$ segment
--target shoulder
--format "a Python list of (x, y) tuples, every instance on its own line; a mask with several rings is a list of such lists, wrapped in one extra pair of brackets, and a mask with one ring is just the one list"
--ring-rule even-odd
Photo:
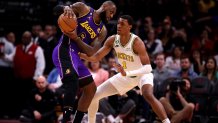
[(141, 39), (140, 37), (136, 36), (134, 40), (132, 45), (133, 49), (133, 52), (136, 54), (143, 53), (147, 53), (146, 50), (145, 44), (144, 43)]
[(78, 17), (82, 16), (86, 14), (90, 11), (90, 7), (84, 3), (82, 2), (77, 2), (75, 3), (71, 6), (75, 13), (76, 12), (77, 13), (77, 17)]
[(115, 40), (116, 36), (117, 35), (112, 35), (108, 37), (108, 40), (113, 41)]
[(113, 36), (110, 36), (106, 39), (105, 44), (105, 45), (109, 45), (112, 46), (115, 40), (116, 35), (111, 35)]
[(73, 4), (72, 7), (75, 8), (83, 8), (88, 7), (85, 3), (81, 2), (77, 2)]
[(155, 39), (155, 42), (159, 44), (163, 44), (162, 43), (160, 39)]
[(134, 38), (133, 46), (136, 47), (140, 46), (144, 46), (144, 43), (139, 36), (136, 35), (135, 40)]
[(36, 52), (43, 52), (43, 50), (41, 46), (36, 45)]

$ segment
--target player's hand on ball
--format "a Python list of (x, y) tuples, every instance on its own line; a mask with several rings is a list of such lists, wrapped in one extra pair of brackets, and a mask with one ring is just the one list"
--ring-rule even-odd
[(74, 13), (72, 9), (68, 6), (65, 6), (64, 9), (64, 15), (70, 17), (68, 18), (73, 18)]
[(126, 76), (126, 73), (123, 68), (120, 64), (116, 64), (116, 62), (113, 66), (117, 69), (118, 72), (120, 72), (122, 76)]

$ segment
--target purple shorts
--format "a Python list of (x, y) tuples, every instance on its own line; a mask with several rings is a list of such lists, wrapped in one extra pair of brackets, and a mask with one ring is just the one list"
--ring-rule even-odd
[[(79, 80), (79, 84), (82, 85), (86, 85), (94, 81), (91, 74), (88, 69), (84, 64), (82, 60), (79, 58), (78, 53), (76, 50), (75, 52), (72, 45), (69, 45), (69, 41), (63, 40), (63, 36), (60, 40), (59, 44), (54, 48), (52, 57), (54, 65), (55, 65), (58, 70), (59, 73), (61, 77), (62, 78), (66, 76), (69, 76), (73, 74), (77, 74)], [(68, 38), (67, 38), (68, 40), (70, 39)]]

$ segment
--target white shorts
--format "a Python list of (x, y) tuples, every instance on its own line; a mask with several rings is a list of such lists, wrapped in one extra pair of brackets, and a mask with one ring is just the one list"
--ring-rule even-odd
[(152, 73), (146, 74), (142, 76), (138, 76), (134, 78), (123, 76), (119, 73), (115, 75), (108, 80), (117, 90), (119, 94), (123, 95), (124, 94), (130, 90), (137, 86), (141, 89), (143, 85), (148, 84), (149, 84), (153, 86), (153, 75)]

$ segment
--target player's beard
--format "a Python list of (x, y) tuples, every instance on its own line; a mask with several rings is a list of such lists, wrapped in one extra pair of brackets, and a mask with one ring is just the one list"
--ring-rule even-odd
[(181, 71), (186, 72), (190, 69), (188, 68), (182, 68)]
[(100, 12), (100, 17), (103, 23), (105, 24), (109, 23), (108, 22), (106, 15), (106, 11), (105, 11), (101, 13)]

